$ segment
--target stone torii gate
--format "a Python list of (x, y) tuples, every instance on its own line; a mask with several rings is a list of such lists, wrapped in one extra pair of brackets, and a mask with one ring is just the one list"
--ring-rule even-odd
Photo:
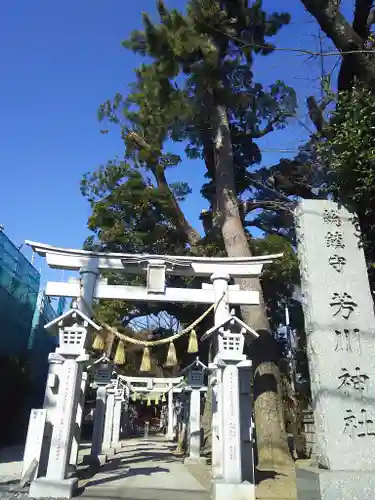
[[(270, 264), (283, 254), (253, 257), (221, 258), (115, 253), (105, 253), (61, 248), (30, 241), (24, 242), (39, 255), (45, 257), (48, 265), (52, 268), (79, 272), (80, 278), (62, 282), (51, 281), (47, 283), (45, 292), (47, 296), (76, 298), (79, 311), (87, 316), (91, 316), (91, 304), (94, 299), (111, 299), (156, 302), (172, 302), (210, 304), (215, 304), (215, 325), (222, 325), (230, 316), (230, 305), (259, 305), (259, 291), (241, 291), (238, 285), (229, 285), (231, 278), (248, 277), (258, 277), (261, 273), (264, 264)], [(48, 473), (38, 487), (37, 479), (33, 492), (34, 497), (61, 497), (70, 498), (74, 492), (75, 483), (73, 478), (68, 478), (67, 462), (59, 474), (49, 478)], [(146, 274), (146, 286), (111, 285), (99, 275), (103, 271), (110, 271), (122, 274)], [(167, 275), (193, 276), (211, 279), (211, 283), (203, 283), (200, 289), (166, 287), (166, 279)], [(82, 381), (82, 370), (76, 370), (70, 375), (75, 377), (74, 386), (79, 386)], [(73, 437), (72, 430), (63, 444), (70, 451)], [(69, 415), (69, 421), (74, 422), (77, 415)], [(82, 356), (86, 355), (86, 347), (82, 347)], [(72, 404), (71, 409), (77, 408), (77, 404)], [(229, 495), (229, 500), (233, 498)]]
[(118, 378), (126, 384), (132, 393), (145, 394), (154, 394), (160, 397), (167, 394), (168, 398), (167, 402), (168, 406), (168, 425), (166, 438), (171, 441), (173, 440), (174, 436), (174, 424), (173, 426), (174, 417), (173, 396), (179, 384), (183, 381), (183, 377), (168, 378), (158, 377), (141, 377), (118, 375)]

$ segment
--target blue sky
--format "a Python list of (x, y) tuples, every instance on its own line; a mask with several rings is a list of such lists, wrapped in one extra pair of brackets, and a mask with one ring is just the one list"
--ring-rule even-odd
[[(2, 75), (0, 82), (1, 135), (0, 158), (1, 187), (0, 196), (0, 224), (4, 224), (6, 233), (17, 245), (28, 239), (66, 247), (80, 247), (88, 233), (86, 225), (90, 209), (79, 191), (79, 183), (83, 173), (94, 169), (116, 155), (122, 157), (123, 147), (116, 130), (106, 135), (100, 134), (101, 126), (97, 120), (97, 110), (99, 105), (133, 80), (133, 70), (142, 61), (121, 46), (121, 41), (127, 37), (132, 29), (141, 27), (141, 11), (155, 13), (155, 0), (53, 0), (2, 0), (0, 27), (0, 56)], [(303, 104), (307, 96), (319, 93), (319, 60), (311, 59), (294, 52), (280, 51), (256, 61), (255, 79), (267, 85), (279, 79), (294, 87), (301, 104), (298, 114), (301, 121), (307, 125), (306, 112)], [(281, 4), (287, 6), (292, 16), (292, 24), (282, 30), (275, 40), (280, 47), (317, 50), (317, 27), (314, 21), (304, 10), (300, 1), (264, 0), (266, 10), (279, 10)], [(272, 134), (260, 143), (263, 153), (263, 165), (273, 164), (282, 156), (293, 156), (295, 150), (306, 138), (307, 130), (295, 120), (287, 129)], [(199, 194), (204, 169), (199, 162), (184, 161), (170, 176), (170, 180), (184, 180), (190, 182), (193, 193), (183, 208), (195, 226), (199, 228), (199, 212), (205, 205)], [(166, 5), (181, 8), (186, 4), (184, 0), (168, 0)], [(288, 153), (279, 153), (279, 149), (293, 150)]]

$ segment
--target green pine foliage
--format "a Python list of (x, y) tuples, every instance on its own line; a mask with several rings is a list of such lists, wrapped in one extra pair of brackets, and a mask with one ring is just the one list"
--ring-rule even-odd
[(324, 163), (329, 174), (330, 182), (326, 189), (327, 193), (350, 208), (358, 215), (362, 233), (362, 240), (369, 268), (369, 273), (372, 289), (375, 284), (375, 274), (374, 270), (375, 256), (375, 136), (375, 108), (373, 92), (358, 84), (349, 91), (340, 92), (337, 97), (337, 105), (330, 121), (329, 134), (319, 142), (319, 155), (322, 163)]

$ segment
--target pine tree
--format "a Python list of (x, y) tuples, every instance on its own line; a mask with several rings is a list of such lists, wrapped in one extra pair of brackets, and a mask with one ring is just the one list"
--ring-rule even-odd
[[(255, 53), (264, 55), (272, 51), (273, 47), (265, 38), (274, 35), (289, 18), (286, 14), (265, 14), (260, 0), (252, 3), (242, 0), (232, 1), (192, 0), (188, 3), (186, 17), (176, 10), (168, 11), (162, 2), (158, 1), (159, 25), (153, 24), (148, 16), (144, 15), (144, 31), (135, 31), (125, 46), (136, 52), (150, 56), (154, 60), (148, 67), (153, 74), (149, 84), (159, 86), (159, 110), (164, 110), (171, 98), (177, 94), (181, 104), (168, 129), (171, 138), (190, 141), (190, 154), (200, 155), (205, 159), (209, 180), (205, 194), (211, 203), (213, 226), (219, 229), (227, 256), (235, 257), (252, 255), (241, 209), (241, 196), (251, 189), (251, 176), (247, 169), (261, 156), (253, 141), (282, 125), (294, 106), (294, 94), (278, 81), (268, 94), (260, 85), (254, 84), (251, 66)], [(255, 414), (259, 463), (262, 468), (287, 464), (290, 460), (283, 420), (278, 365), (278, 350), (271, 332), (259, 279), (243, 279), (238, 281), (242, 289), (260, 291), (261, 305), (241, 308), (243, 318), (261, 334), (252, 347), (255, 382)], [(180, 75), (184, 75), (183, 82), (178, 86)]]
[[(262, 1), (233, 0), (229, 1), (189, 0), (186, 16), (176, 10), (168, 11), (162, 2), (158, 2), (160, 24), (153, 24), (146, 14), (143, 19), (144, 31), (135, 31), (124, 45), (139, 54), (147, 55), (152, 61), (143, 65), (136, 71), (136, 82), (126, 96), (117, 95), (101, 107), (100, 116), (120, 125), (126, 146), (126, 155), (146, 181), (147, 187), (158, 199), (167, 215), (165, 227), (174, 228), (168, 237), (178, 233), (186, 246), (180, 250), (209, 255), (224, 251), (228, 256), (251, 256), (254, 248), (248, 228), (257, 223), (248, 218), (256, 208), (281, 209), (282, 213), (290, 213), (286, 207), (272, 199), (254, 200), (255, 187), (261, 185), (251, 167), (260, 161), (261, 155), (255, 141), (285, 124), (288, 117), (292, 115), (296, 106), (294, 92), (278, 81), (267, 90), (253, 81), (252, 64), (255, 55), (266, 55), (273, 51), (273, 45), (266, 41), (290, 20), (287, 14), (268, 14), (262, 11)], [(290, 463), (284, 424), (278, 364), (279, 349), (272, 335), (259, 279), (239, 280), (242, 289), (259, 290), (261, 298), (260, 307), (241, 307), (242, 318), (260, 332), (260, 338), (251, 347), (255, 379), (255, 412), (259, 466), (267, 469)], [(202, 238), (189, 223), (178, 204), (189, 192), (189, 186), (182, 184), (171, 186), (166, 179), (166, 170), (181, 162), (179, 158), (163, 150), (168, 139), (187, 142), (186, 153), (191, 157), (200, 157), (205, 161), (207, 182), (202, 188), (202, 194), (209, 202), (211, 208), (202, 215), (206, 235)], [(98, 230), (102, 223), (98, 217), (92, 227)], [(153, 236), (149, 234), (144, 237), (150, 243)], [(105, 234), (99, 229), (99, 238)], [(116, 226), (121, 230), (122, 222)]]

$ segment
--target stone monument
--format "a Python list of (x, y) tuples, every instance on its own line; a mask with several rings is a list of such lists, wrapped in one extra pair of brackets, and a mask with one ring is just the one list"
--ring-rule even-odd
[(32, 475), (32, 479), (36, 478), (37, 470), (39, 465), (42, 448), (46, 420), (47, 414), (47, 410), (43, 409), (31, 409), (27, 434), (24, 452), (23, 463), (22, 477), (24, 477), (34, 460), (38, 463)]
[(244, 345), (244, 334), (250, 334), (256, 338), (259, 334), (234, 315), (234, 310), (226, 320), (210, 329), (202, 337), (202, 341), (214, 335), (214, 346), (216, 343), (216, 351), (213, 363), (208, 366), (215, 371), (220, 387), (221, 397), (216, 399), (217, 414), (222, 416), (222, 421), (219, 425), (220, 457), (220, 474), (213, 478), (212, 487), (212, 496), (214, 500), (250, 500), (255, 499), (255, 484), (254, 477), (248, 478), (243, 477), (244, 460), (249, 458), (249, 448), (248, 443), (244, 441), (244, 436), (248, 442), (248, 437), (241, 432), (245, 423), (251, 430), (251, 419), (246, 421), (240, 411), (241, 403), (240, 376), (241, 370), (246, 369), (247, 373), (251, 367), (251, 363), (243, 353)]
[(374, 497), (375, 485), (375, 324), (373, 300), (369, 285), (364, 253), (361, 247), (360, 230), (357, 217), (341, 206), (329, 201), (303, 200), (296, 209), (296, 227), (307, 344), (307, 349), (316, 432), (317, 465), (297, 469), (297, 482), (298, 500), (320, 499), (324, 500), (369, 499)]

